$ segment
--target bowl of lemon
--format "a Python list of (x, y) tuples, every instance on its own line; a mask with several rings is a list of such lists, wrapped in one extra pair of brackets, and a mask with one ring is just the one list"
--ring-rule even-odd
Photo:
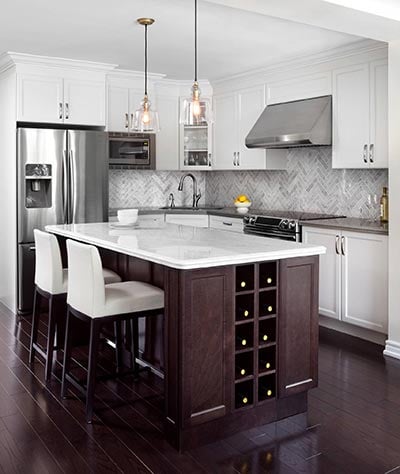
[(234, 204), (237, 209), (237, 213), (243, 214), (247, 213), (249, 208), (252, 204), (250, 200), (245, 194), (241, 194), (234, 200)]

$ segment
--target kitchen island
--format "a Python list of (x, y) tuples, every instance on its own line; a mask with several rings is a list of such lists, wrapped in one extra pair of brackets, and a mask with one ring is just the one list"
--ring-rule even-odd
[(253, 427), (302, 412), (307, 409), (307, 391), (317, 385), (318, 335), (318, 256), (326, 251), (322, 247), (214, 230), (163, 224), (144, 224), (128, 229), (106, 223), (48, 226), (47, 230), (57, 235), (62, 245), (66, 237), (97, 246), (107, 267), (114, 269), (126, 280), (133, 279), (149, 282), (165, 290), (163, 371), (165, 384), (165, 435), (176, 448), (183, 450)]

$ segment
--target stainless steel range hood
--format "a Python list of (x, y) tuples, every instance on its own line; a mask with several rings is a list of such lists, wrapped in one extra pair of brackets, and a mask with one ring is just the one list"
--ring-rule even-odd
[(331, 145), (332, 141), (332, 96), (324, 96), (290, 102), (275, 104), (266, 107), (245, 139), (247, 148), (285, 148), (309, 146), (314, 146)]

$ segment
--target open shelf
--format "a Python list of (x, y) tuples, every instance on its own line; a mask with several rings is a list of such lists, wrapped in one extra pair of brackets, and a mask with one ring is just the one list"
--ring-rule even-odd
[(276, 378), (275, 374), (270, 374), (268, 375), (264, 375), (259, 377), (258, 382), (258, 400), (259, 402), (270, 399), (275, 398), (276, 394)]
[(250, 322), (247, 324), (237, 325), (235, 329), (235, 345), (236, 351), (240, 351), (254, 348), (254, 324)]
[(273, 346), (266, 347), (258, 350), (258, 372), (261, 376), (261, 374), (268, 373), (276, 370), (276, 349), (275, 345)]
[(262, 289), (272, 287), (277, 287), (277, 266), (276, 262), (266, 262), (259, 265), (259, 288)]
[(254, 318), (254, 293), (248, 294), (241, 294), (236, 297), (236, 301), (235, 318), (236, 322), (249, 320)]
[(276, 342), (276, 318), (272, 319), (267, 319), (259, 321), (259, 333), (258, 331), (259, 337), (258, 344), (263, 345)]
[(235, 409), (241, 408), (252, 405), (254, 401), (254, 385), (253, 380), (248, 380), (235, 384)]
[(236, 292), (241, 292), (245, 291), (254, 290), (254, 265), (245, 265), (241, 266), (236, 266)]
[(247, 378), (254, 375), (254, 362), (253, 351), (249, 351), (242, 353), (236, 354), (235, 359), (235, 380), (239, 380)]
[(271, 315), (276, 313), (276, 290), (271, 291), (259, 292), (259, 317), (261, 317)]

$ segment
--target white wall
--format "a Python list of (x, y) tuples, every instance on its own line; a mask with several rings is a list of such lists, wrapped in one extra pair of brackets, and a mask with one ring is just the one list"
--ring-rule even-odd
[(389, 217), (390, 221), (389, 242), (389, 324), (388, 339), (384, 353), (385, 355), (389, 355), (400, 359), (400, 132), (400, 41), (396, 41), (389, 44), (389, 193), (390, 197), (389, 202)]
[(0, 77), (0, 187), (1, 191), (0, 196), (0, 221), (1, 225), (0, 234), (0, 301), (15, 313), (16, 309), (16, 244), (17, 240), (16, 231), (16, 137), (16, 76), (14, 72), (9, 70)]

